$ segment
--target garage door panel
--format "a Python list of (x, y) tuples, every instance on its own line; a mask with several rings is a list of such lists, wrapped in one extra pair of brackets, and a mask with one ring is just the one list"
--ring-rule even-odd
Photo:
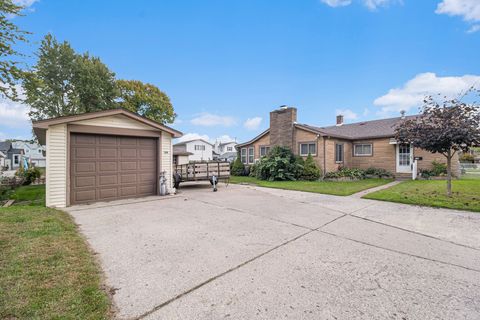
[(152, 195), (156, 194), (157, 174), (157, 138), (130, 137), (72, 133), (70, 140), (71, 144), (70, 148), (71, 162), (70, 168), (71, 180), (71, 204), (104, 201), (133, 197)]
[(96, 172), (96, 163), (94, 162), (77, 162), (72, 166), (74, 169), (74, 173), (78, 173), (76, 174), (83, 173), (91, 173)]
[(99, 182), (99, 186), (116, 185), (118, 184), (118, 177), (115, 173), (115, 175), (102, 175), (98, 177)]
[(99, 154), (100, 158), (117, 158), (117, 149), (115, 148), (100, 148), (99, 150)]
[(91, 187), (95, 188), (96, 182), (96, 176), (94, 175), (90, 176), (85, 176), (75, 177), (74, 180), (74, 186), (77, 188), (87, 187)]

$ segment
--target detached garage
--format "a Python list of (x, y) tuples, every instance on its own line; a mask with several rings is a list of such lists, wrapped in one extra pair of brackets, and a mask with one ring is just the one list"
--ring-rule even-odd
[(172, 139), (180, 137), (183, 133), (123, 109), (117, 109), (38, 121), (33, 123), (33, 129), (41, 144), (46, 145), (46, 205), (50, 207), (64, 207), (72, 205), (147, 196), (158, 194), (160, 173), (166, 171), (167, 187), (172, 189)]

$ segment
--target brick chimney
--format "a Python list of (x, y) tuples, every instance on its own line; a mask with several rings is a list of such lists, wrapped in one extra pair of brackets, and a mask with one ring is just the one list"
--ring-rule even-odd
[(336, 118), (336, 125), (339, 126), (343, 125), (344, 120), (344, 116), (340, 114), (341, 115), (337, 115)]
[(297, 120), (297, 109), (293, 107), (282, 106), (278, 109), (270, 112), (270, 145), (272, 146), (276, 145), (289, 147), (291, 150), (295, 150), (294, 147), (294, 124)]

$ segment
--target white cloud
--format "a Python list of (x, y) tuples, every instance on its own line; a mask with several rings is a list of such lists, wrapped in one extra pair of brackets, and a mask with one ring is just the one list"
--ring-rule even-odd
[(480, 76), (472, 75), (467, 75), (455, 77), (440, 77), (433, 73), (422, 73), (407, 82), (403, 87), (391, 89), (388, 93), (374, 100), (374, 105), (380, 107), (379, 115), (385, 115), (393, 112), (397, 113), (402, 110), (408, 111), (415, 107), (419, 107), (423, 104), (424, 96), (440, 94), (451, 98), (455, 98), (473, 86), (480, 87)]
[(31, 6), (36, 2), (38, 2), (38, 0), (13, 0), (13, 3), (18, 6), (26, 7), (30, 7)]
[(356, 113), (349, 109), (336, 109), (336, 115), (343, 115), (345, 120), (355, 120), (359, 117), (358, 116)]
[(224, 134), (226, 135), (222, 135), (216, 138), (215, 141), (218, 141), (223, 143), (228, 142), (235, 141), (236, 139), (229, 136), (230, 135)]
[(178, 138), (175, 142), (176, 143), (198, 139), (202, 139), (208, 141), (210, 141), (210, 139), (208, 135), (203, 135), (196, 133), (187, 133), (182, 136), (183, 137)]
[(480, 21), (480, 1), (476, 0), (444, 0), (440, 3), (439, 3), (435, 12), (438, 14), (446, 14), (452, 16), (462, 16), (465, 21), (475, 22), (476, 21)]
[(252, 117), (254, 118), (249, 118), (243, 123), (244, 127), (248, 130), (257, 130), (259, 127), (262, 121), (262, 118), (260, 117)]
[[(361, 1), (368, 9), (372, 10), (376, 10), (378, 7), (387, 5), (395, 2), (402, 3), (402, 0), (361, 0)], [(341, 7), (350, 5), (352, 2), (352, 0), (319, 0), (322, 2), (330, 6), (331, 7)]]
[(229, 127), (235, 125), (236, 122), (234, 118), (229, 116), (223, 116), (207, 113), (201, 113), (195, 118), (190, 121), (192, 124), (202, 126), (222, 126)]
[[(24, 127), (28, 128), (32, 126), (29, 120), (28, 113), (29, 110), (27, 106), (19, 102), (14, 102), (9, 99), (4, 97), (0, 97), (0, 125), (9, 127), (14, 128), (20, 128)], [(19, 98), (24, 98), (21, 88), (17, 87)]]
[(475, 25), (471, 26), (471, 28), (466, 32), (469, 33), (474, 33), (480, 31), (480, 25), (476, 24), (478, 25)]
[(322, 2), (328, 5), (328, 6), (335, 7), (347, 6), (351, 4), (351, 0), (319, 0)]

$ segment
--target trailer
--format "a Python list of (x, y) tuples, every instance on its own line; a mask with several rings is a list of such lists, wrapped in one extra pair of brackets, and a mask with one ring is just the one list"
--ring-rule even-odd
[(228, 184), (230, 177), (230, 163), (225, 161), (202, 161), (200, 162), (192, 162), (187, 164), (177, 165), (175, 166), (174, 175), (174, 186), (177, 190), (182, 182), (201, 181), (209, 181), (213, 187), (213, 192), (217, 191), (217, 185), (219, 181), (224, 181)]

